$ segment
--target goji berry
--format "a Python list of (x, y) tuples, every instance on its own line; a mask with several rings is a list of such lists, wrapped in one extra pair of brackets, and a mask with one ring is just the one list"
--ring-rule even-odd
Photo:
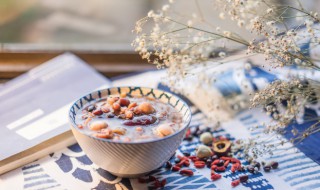
[(193, 176), (193, 174), (194, 174), (192, 170), (186, 169), (182, 170), (180, 172), (181, 175)]
[(235, 187), (240, 184), (240, 180), (235, 180), (231, 182), (232, 187)]
[(191, 165), (190, 164), (189, 160), (187, 160), (182, 164), (187, 167)]
[(214, 165), (212, 165), (211, 168), (211, 170), (215, 170), (218, 166)]
[(224, 163), (224, 167), (228, 167), (230, 161), (228, 160)]
[(172, 171), (179, 171), (181, 168), (177, 166), (173, 166), (172, 169)]
[(197, 168), (204, 168), (205, 167), (205, 163), (196, 163), (193, 165)]
[(231, 158), (230, 161), (233, 163), (239, 163), (240, 164), (241, 163), (240, 160), (239, 160), (235, 158)]
[(192, 130), (188, 129), (185, 136), (187, 138), (191, 135), (191, 131)]
[(241, 170), (241, 165), (238, 163), (234, 163), (231, 168), (231, 170), (233, 173), (237, 170)]
[(215, 171), (222, 172), (223, 172), (227, 169), (223, 166), (219, 166), (221, 167), (217, 167), (216, 166)]
[(188, 158), (192, 160), (193, 159), (198, 157), (195, 156), (189, 156)]
[(220, 161), (221, 160), (217, 159), (213, 161), (211, 165), (217, 165)]
[(181, 161), (184, 160), (188, 160), (188, 157), (185, 156), (177, 155), (177, 159), (178, 157)]
[(236, 170), (235, 166), (233, 165), (232, 164), (231, 171), (233, 174)]
[(161, 182), (161, 187), (164, 187), (166, 184), (166, 179), (163, 179)]
[(221, 177), (221, 175), (219, 174), (212, 174), (211, 177), (211, 179), (215, 181), (216, 180), (220, 179)]
[(205, 162), (203, 161), (196, 161), (195, 164), (205, 164)]
[(194, 158), (190, 158), (192, 162), (200, 161), (199, 160), (199, 158), (197, 157), (192, 157)]
[(180, 162), (175, 165), (181, 168), (184, 164), (185, 161), (186, 163), (186, 160), (181, 160)]

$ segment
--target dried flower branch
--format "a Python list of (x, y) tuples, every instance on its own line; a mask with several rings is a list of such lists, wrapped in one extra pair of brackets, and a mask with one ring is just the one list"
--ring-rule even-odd
[[(228, 19), (240, 28), (247, 30), (255, 37), (251, 39), (245, 39), (235, 31), (225, 30), (206, 19), (197, 0), (195, 0), (194, 13), (187, 14), (175, 11), (172, 7), (174, 1), (170, 0), (168, 4), (163, 6), (161, 11), (150, 11), (147, 16), (137, 22), (134, 30), (137, 36), (132, 44), (142, 57), (159, 68), (167, 68), (170, 87), (175, 87), (182, 80), (191, 75), (197, 75), (201, 83), (211, 83), (216, 81), (214, 74), (204, 75), (204, 70), (208, 70), (220, 63), (233, 52), (240, 49), (247, 49), (247, 55), (263, 54), (267, 64), (274, 68), (295, 65), (299, 67), (316, 71), (320, 71), (319, 59), (309, 53), (320, 47), (320, 38), (319, 13), (307, 11), (298, 0), (288, 5), (280, 4), (273, 0), (214, 0), (215, 10), (219, 12), (219, 17), (223, 20)], [(291, 81), (275, 81), (264, 90), (254, 95), (252, 102), (254, 106), (262, 105), (275, 122), (265, 126), (265, 133), (278, 135), (283, 133), (288, 125), (300, 120), (306, 107), (318, 101), (318, 93), (320, 89), (319, 81), (297, 78)], [(306, 131), (292, 130), (294, 137), (290, 141), (296, 144), (312, 134), (319, 132), (319, 117), (309, 119), (315, 122)], [(271, 152), (277, 145), (266, 143), (270, 140), (258, 142), (251, 139), (244, 147), (250, 147), (256, 156), (263, 152)], [(277, 144), (281, 145), (286, 143), (282, 140)], [(245, 148), (245, 153), (249, 153), (249, 149)], [(260, 148), (255, 147), (258, 143)]]

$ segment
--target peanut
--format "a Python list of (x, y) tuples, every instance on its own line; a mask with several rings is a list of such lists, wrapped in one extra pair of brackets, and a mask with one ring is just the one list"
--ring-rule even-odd
[(200, 136), (200, 141), (204, 144), (208, 144), (212, 142), (213, 138), (212, 134), (209, 132), (204, 132), (206, 133), (202, 133)]
[(130, 103), (128, 107), (129, 109), (137, 106), (137, 103), (135, 102), (131, 103)]
[(113, 131), (109, 128), (105, 128), (107, 129), (103, 129), (102, 128), (101, 133), (105, 133), (109, 135), (113, 135)]
[(107, 100), (107, 103), (111, 105), (113, 105), (116, 101), (117, 100), (113, 97), (109, 97)]
[(95, 136), (99, 138), (103, 138), (110, 139), (112, 138), (112, 135), (110, 135), (103, 133), (96, 133)]
[(112, 108), (117, 111), (119, 111), (121, 107), (119, 103), (113, 103)]
[(113, 132), (109, 129), (102, 129), (100, 133), (96, 133), (95, 136), (99, 138), (105, 138), (109, 139), (113, 138)]
[(139, 107), (134, 107), (134, 111), (133, 109), (134, 114), (139, 115), (142, 113), (142, 112)]
[(124, 114), (126, 112), (127, 108), (121, 107), (120, 110), (120, 114)]
[(154, 101), (157, 100), (153, 97), (148, 97), (150, 96), (146, 97), (148, 100)]
[(203, 145), (199, 145), (196, 152), (197, 157), (201, 158), (205, 158), (206, 157), (212, 156), (213, 153), (212, 153), (211, 149), (207, 146)]
[(96, 121), (92, 123), (91, 122), (89, 129), (90, 127), (90, 130), (98, 131), (100, 130), (108, 127), (108, 124), (106, 122), (102, 121)]
[(127, 119), (132, 119), (133, 117), (133, 112), (131, 111), (125, 111), (125, 115)]
[(122, 98), (124, 98), (128, 95), (125, 93), (121, 93), (120, 96)]
[(152, 104), (148, 102), (145, 102), (141, 103), (138, 107), (141, 111), (142, 113), (146, 114), (150, 114), (154, 112), (155, 111), (152, 105), (150, 105)]
[(117, 128), (112, 130), (114, 134), (115, 133), (120, 135), (124, 135), (126, 133), (126, 129), (122, 128)]
[(161, 125), (157, 128), (157, 132), (161, 135), (159, 136), (167, 136), (174, 133), (173, 129), (167, 124), (163, 124)]

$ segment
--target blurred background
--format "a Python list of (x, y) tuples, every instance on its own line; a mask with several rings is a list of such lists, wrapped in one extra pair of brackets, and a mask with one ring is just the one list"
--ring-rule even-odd
[[(107, 76), (113, 76), (125, 73), (149, 69), (154, 67), (143, 62), (130, 45), (131, 41), (135, 38), (132, 32), (136, 21), (146, 15), (150, 9), (159, 9), (168, 1), (162, 0), (92, 0), (88, 1), (84, 0), (0, 0), (0, 83), (8, 80), (30, 69), (63, 52), (68, 51), (73, 52)], [(222, 22), (218, 18), (218, 12), (213, 11), (212, 6), (202, 5), (204, 13), (210, 15), (210, 19), (218, 25)], [(181, 11), (185, 11), (195, 6), (194, 0), (177, 1), (176, 8)], [(305, 0), (303, 1), (305, 8), (315, 9), (320, 7), (320, 0)], [(198, 0), (200, 5), (204, 2), (211, 2), (206, 0)], [(277, 0), (277, 4), (282, 1)]]
[[(107, 45), (116, 45), (113, 49), (123, 49), (127, 48), (131, 50), (130, 44), (133, 38), (132, 30), (137, 20), (145, 16), (150, 9), (157, 9), (160, 5), (158, 1), (146, 0), (92, 0), (88, 1), (82, 0), (11, 0), (0, 0), (0, 42), (5, 43), (16, 44), (17, 50), (20, 44), (22, 49), (24, 44), (33, 44), (38, 46), (28, 48), (32, 49), (49, 48), (53, 49), (58, 47), (68, 49), (85, 49), (87, 45), (88, 50), (108, 50)], [(79, 45), (86, 45), (80, 48)]]

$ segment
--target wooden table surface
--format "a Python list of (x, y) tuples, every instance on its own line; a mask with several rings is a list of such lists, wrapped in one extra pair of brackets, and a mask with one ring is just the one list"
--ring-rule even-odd
[[(143, 60), (140, 57), (137, 53), (130, 51), (68, 51), (73, 53), (79, 57), (92, 66), (101, 73), (107, 77), (111, 77), (132, 72), (136, 72), (151, 69), (155, 69), (155, 66), (147, 63)], [(0, 52), (0, 83), (3, 83), (13, 78), (18, 76), (27, 71), (62, 53), (67, 51), (56, 51), (32, 51), (28, 52), (4, 51)]]

